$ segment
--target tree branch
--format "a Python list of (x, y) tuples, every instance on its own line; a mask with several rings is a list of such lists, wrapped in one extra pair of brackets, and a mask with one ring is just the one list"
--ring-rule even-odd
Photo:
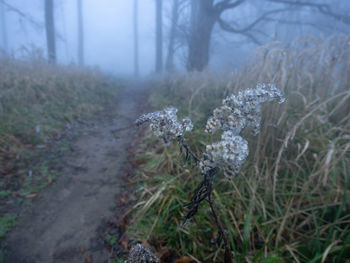
[[(292, 25), (296, 25), (313, 27), (321, 31), (325, 31), (326, 26), (320, 26), (319, 24), (307, 22), (296, 21), (283, 19), (280, 19), (266, 18), (265, 21), (272, 22), (277, 22), (281, 24)], [(341, 32), (345, 33), (347, 32), (343, 31)], [(329, 31), (329, 28), (328, 29)]]
[(236, 8), (237, 7), (245, 2), (245, 0), (237, 0), (234, 2), (233, 2), (230, 0), (224, 0), (220, 2), (219, 1), (216, 5), (215, 3), (214, 9), (219, 13), (223, 12), (224, 10)]
[[(36, 21), (36, 20), (29, 15), (23, 12), (19, 9), (9, 4), (5, 1), (4, 0), (0, 0), (0, 4), (1, 3), (10, 11), (15, 13), (32, 24), (37, 30), (41, 30), (45, 28), (44, 23)], [(56, 32), (55, 35), (57, 38), (63, 42), (66, 42), (65, 38), (63, 36)]]
[(331, 17), (338, 21), (339, 21), (346, 24), (350, 24), (350, 16), (345, 15), (341, 14), (336, 14), (338, 13), (333, 12), (330, 6), (326, 4), (319, 4), (312, 2), (302, 2), (298, 0), (294, 1), (290, 0), (268, 0), (271, 2), (285, 4), (297, 6), (306, 6), (316, 8), (320, 11), (319, 12), (323, 14)]
[(30, 16), (27, 14), (26, 14), (17, 8), (9, 4), (3, 0), (0, 0), (0, 1), (8, 10), (16, 13), (21, 17), (25, 19), (31, 23), (31, 24), (40, 29), (44, 28), (44, 24), (42, 23), (40, 23), (35, 20)]
[(269, 15), (286, 11), (290, 10), (288, 9), (285, 8), (281, 9), (277, 9), (266, 12), (261, 16), (254, 21), (252, 23), (245, 27), (240, 29), (236, 29), (234, 28), (220, 17), (218, 18), (218, 22), (221, 28), (226, 31), (233, 33), (237, 33), (242, 34), (247, 32), (252, 29), (258, 24), (267, 18)]

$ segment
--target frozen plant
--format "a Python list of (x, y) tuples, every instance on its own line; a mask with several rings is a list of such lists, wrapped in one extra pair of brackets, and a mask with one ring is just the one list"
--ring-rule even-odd
[(223, 105), (218, 108), (214, 109), (213, 114), (208, 120), (204, 131), (212, 134), (219, 130), (224, 131), (219, 142), (215, 142), (206, 146), (206, 150), (203, 154), (202, 158), (199, 158), (193, 153), (183, 137), (185, 131), (191, 131), (193, 127), (191, 120), (187, 117), (180, 123), (176, 117), (177, 109), (173, 107), (169, 107), (163, 110), (142, 115), (136, 122), (137, 126), (149, 121), (151, 131), (162, 140), (164, 144), (168, 144), (172, 140), (177, 139), (182, 151), (184, 148), (186, 152), (186, 161), (190, 155), (199, 166), (203, 179), (194, 191), (190, 201), (186, 206), (191, 208), (185, 217), (185, 222), (193, 217), (196, 213), (201, 202), (205, 200), (209, 203), (212, 214), (219, 229), (219, 234), (223, 238), (225, 247), (225, 263), (233, 262), (228, 238), (223, 225), (216, 211), (212, 197), (213, 178), (219, 169), (223, 170), (225, 175), (231, 178), (235, 175), (239, 173), (240, 168), (245, 161), (249, 153), (247, 141), (242, 138), (239, 134), (246, 126), (252, 127), (254, 136), (260, 132), (260, 125), (261, 119), (260, 112), (262, 103), (277, 100), (279, 104), (285, 101), (282, 91), (276, 88), (274, 84), (271, 83), (267, 84), (258, 84), (256, 88), (239, 91), (237, 95), (233, 94), (223, 100)]
[(184, 118), (181, 124), (177, 119), (177, 108), (170, 106), (161, 111), (154, 112), (142, 115), (135, 122), (137, 126), (138, 126), (146, 122), (150, 122), (150, 128), (154, 135), (160, 138), (165, 146), (169, 145), (170, 141), (178, 137), (182, 137), (185, 131), (191, 131), (193, 127), (191, 120), (188, 118)]
[(218, 167), (222, 168), (226, 176), (232, 176), (238, 173), (248, 154), (248, 144), (246, 140), (239, 136), (234, 135), (233, 131), (225, 131), (221, 137), (221, 141), (217, 142), (206, 146), (206, 151), (201, 159), (199, 164), (202, 174), (206, 174), (210, 170)]
[(159, 261), (159, 259), (153, 254), (149, 248), (145, 248), (142, 244), (138, 243), (131, 248), (129, 252), (128, 260), (124, 261), (124, 263), (158, 263)]
[(234, 135), (238, 135), (246, 125), (252, 127), (255, 135), (259, 133), (260, 129), (261, 116), (260, 115), (260, 104), (268, 101), (277, 100), (279, 104), (284, 102), (285, 98), (281, 90), (277, 89), (274, 84), (270, 83), (268, 84), (258, 84), (255, 89), (247, 89), (239, 91), (237, 95), (232, 94), (223, 100), (223, 106), (220, 107), (214, 110), (213, 116), (208, 119), (205, 131), (213, 134), (219, 129), (231, 131)]

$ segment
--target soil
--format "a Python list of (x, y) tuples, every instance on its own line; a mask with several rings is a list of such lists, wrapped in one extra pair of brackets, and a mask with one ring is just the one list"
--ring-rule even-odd
[(102, 116), (95, 126), (87, 128), (82, 135), (73, 142), (71, 146), (73, 152), (63, 158), (64, 166), (60, 176), (54, 184), (44, 191), (34, 200), (32, 205), (21, 215), (17, 226), (9, 235), (7, 240), (8, 246), (8, 252), (4, 262), (15, 263), (62, 262), (79, 263), (86, 262), (90, 263), (109, 262), (109, 253), (104, 247), (103, 242), (97, 238), (97, 230), (104, 220), (115, 214), (116, 204), (116, 198), (123, 190), (122, 174), (127, 160), (127, 151), (136, 135), (136, 130), (133, 123), (140, 113), (147, 99), (147, 88), (135, 85), (131, 88), (125, 89), (118, 96), (118, 100), (114, 109), (108, 111), (107, 116)]

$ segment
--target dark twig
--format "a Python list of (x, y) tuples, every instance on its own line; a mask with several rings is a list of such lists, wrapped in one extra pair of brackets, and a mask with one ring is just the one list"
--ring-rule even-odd
[(206, 173), (202, 182), (196, 188), (190, 202), (184, 206), (187, 207), (192, 206), (192, 209), (185, 215), (185, 222), (190, 219), (195, 215), (198, 210), (200, 204), (203, 200), (207, 200), (210, 206), (212, 214), (215, 220), (215, 222), (219, 230), (219, 235), (218, 240), (223, 239), (225, 248), (225, 263), (232, 263), (231, 250), (229, 240), (225, 230), (222, 222), (218, 214), (212, 199), (212, 190), (213, 180), (214, 176), (218, 170), (218, 168), (213, 168)]
[(187, 161), (189, 156), (190, 156), (194, 159), (196, 163), (199, 163), (200, 160), (196, 155), (190, 148), (190, 147), (185, 140), (184, 137), (180, 136), (178, 136), (177, 139), (179, 143), (181, 148), (185, 149), (186, 157), (186, 161)]
[(219, 231), (224, 241), (225, 250), (224, 261), (226, 263), (232, 263), (233, 261), (232, 262), (231, 250), (229, 240), (223, 225), (219, 216), (216, 210), (214, 203), (212, 199), (212, 195), (211, 192), (208, 196), (208, 199), (207, 199), (211, 209), (212, 214), (219, 229)]

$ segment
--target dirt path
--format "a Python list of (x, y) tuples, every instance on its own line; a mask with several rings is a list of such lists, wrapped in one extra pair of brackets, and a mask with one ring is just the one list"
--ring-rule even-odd
[(8, 256), (5, 261), (11, 263), (42, 263), (59, 262), (80, 263), (85, 262), (88, 255), (92, 255), (92, 262), (108, 262), (108, 255), (101, 244), (96, 243), (96, 231), (103, 219), (112, 215), (111, 208), (116, 205), (115, 197), (122, 189), (120, 176), (123, 170), (123, 164), (126, 160), (126, 152), (135, 135), (133, 128), (128, 128), (139, 114), (140, 106), (146, 98), (145, 93), (134, 88), (123, 91), (119, 98), (114, 114), (114, 118), (103, 119), (94, 127), (87, 129), (86, 133), (73, 143), (73, 153), (65, 158), (65, 166), (61, 176), (54, 185), (39, 195), (33, 204), (18, 222), (18, 226), (8, 237)]

